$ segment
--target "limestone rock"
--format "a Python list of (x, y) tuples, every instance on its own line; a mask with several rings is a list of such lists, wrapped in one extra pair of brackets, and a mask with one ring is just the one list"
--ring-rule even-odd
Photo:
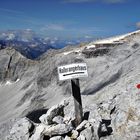
[(98, 130), (100, 123), (102, 120), (101, 116), (98, 110), (98, 105), (96, 104), (92, 104), (90, 105), (86, 106), (88, 105), (85, 106), (85, 111), (88, 112), (89, 110), (89, 117), (88, 121), (91, 123), (94, 128), (94, 133), (95, 139), (98, 139)]
[(72, 130), (71, 134), (72, 132), (71, 139), (76, 139), (77, 138), (79, 133), (77, 132), (79, 131), (73, 130)]
[(64, 107), (68, 105), (68, 103), (65, 99), (62, 103), (54, 106), (49, 109), (46, 114), (42, 115), (39, 119), (41, 122), (42, 123), (48, 125), (52, 124), (54, 122), (52, 121), (54, 117), (59, 116), (59, 115), (62, 116), (64, 115)]
[(49, 126), (45, 126), (45, 129), (43, 133), (45, 134), (43, 135), (51, 136), (58, 135), (62, 135), (67, 133), (71, 131), (73, 128), (71, 125), (63, 124), (59, 124), (57, 125)]
[(110, 119), (110, 113), (109, 106), (110, 104), (106, 102), (107, 103), (101, 103), (103, 104), (99, 105), (98, 112), (99, 110), (99, 114), (100, 114), (102, 119)]
[(85, 129), (79, 134), (82, 135), (88, 140), (94, 140), (94, 133), (93, 126), (90, 127)]
[(66, 136), (64, 140), (71, 140), (71, 138), (67, 136)]
[(43, 124), (41, 124), (37, 126), (34, 133), (31, 138), (30, 140), (39, 140), (43, 138), (43, 136), (47, 136), (51, 137), (54, 136), (61, 135), (65, 134), (69, 132), (73, 129), (70, 125), (65, 124), (51, 125), (50, 126)]
[(86, 120), (84, 120), (84, 121), (79, 124), (81, 125), (78, 125), (76, 129), (77, 131), (81, 131), (85, 129), (86, 128), (86, 124), (89, 122)]
[(102, 124), (101, 131), (103, 132), (107, 132), (107, 129), (105, 124)]
[(84, 136), (80, 134), (80, 136), (76, 139), (79, 140), (86, 140), (85, 136)]
[(54, 117), (52, 121), (57, 124), (63, 124), (64, 120), (65, 119), (61, 116), (58, 116)]
[(61, 136), (57, 136), (50, 138), (50, 140), (61, 140), (65, 139)]
[(43, 134), (45, 128), (44, 125), (39, 124), (41, 125), (37, 126), (34, 133), (29, 140), (43, 140), (44, 135)]
[(18, 140), (28, 140), (30, 135), (30, 130), (33, 124), (26, 118), (23, 118), (15, 123), (10, 132), (10, 134), (7, 138), (7, 139)]

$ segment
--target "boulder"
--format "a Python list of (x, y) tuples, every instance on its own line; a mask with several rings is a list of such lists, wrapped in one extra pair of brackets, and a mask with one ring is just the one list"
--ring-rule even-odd
[(57, 124), (59, 125), (45, 126), (45, 129), (43, 133), (45, 134), (43, 135), (51, 136), (49, 137), (56, 135), (62, 135), (67, 133), (71, 131), (72, 131), (73, 127), (71, 125), (63, 124)]
[(75, 120), (75, 115), (74, 106), (74, 102), (72, 97), (71, 97), (68, 99), (69, 103), (64, 109), (64, 121), (67, 123), (71, 121)]
[(54, 117), (59, 116), (64, 116), (64, 107), (68, 105), (69, 102), (65, 100), (63, 102), (50, 108), (47, 112), (47, 113), (43, 115), (38, 119), (42, 122), (41, 123), (48, 125), (52, 124), (54, 122), (52, 121)]
[(27, 118), (23, 118), (21, 119), (14, 124), (10, 132), (10, 134), (7, 138), (7, 139), (14, 140), (28, 140), (30, 136), (30, 131), (33, 126), (33, 125)]
[(73, 129), (71, 126), (71, 125), (64, 124), (52, 125), (49, 126), (44, 124), (41, 124), (37, 126), (34, 133), (30, 139), (31, 140), (42, 140), (44, 136), (49, 136), (49, 137), (61, 135), (65, 134), (69, 132)]

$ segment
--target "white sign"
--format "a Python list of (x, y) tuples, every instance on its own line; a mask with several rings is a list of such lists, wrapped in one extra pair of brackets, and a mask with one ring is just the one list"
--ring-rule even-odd
[(88, 76), (87, 67), (86, 63), (74, 63), (76, 64), (71, 64), (63, 66), (58, 67), (58, 70), (59, 80), (65, 80), (78, 78), (83, 77), (87, 77)]

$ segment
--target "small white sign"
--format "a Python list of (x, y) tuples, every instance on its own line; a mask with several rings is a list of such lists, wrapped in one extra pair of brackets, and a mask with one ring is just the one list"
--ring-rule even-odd
[(83, 77), (87, 77), (88, 76), (87, 67), (86, 63), (74, 63), (76, 64), (71, 64), (63, 66), (58, 67), (58, 72), (60, 82), (62, 80), (64, 80), (73, 79)]

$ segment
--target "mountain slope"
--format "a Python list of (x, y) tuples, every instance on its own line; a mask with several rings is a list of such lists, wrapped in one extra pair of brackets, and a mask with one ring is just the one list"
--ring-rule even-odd
[[(27, 116), (26, 115), (30, 112), (40, 109), (46, 109), (66, 98), (70, 97), (71, 93), (71, 88), (70, 81), (58, 81), (57, 68), (59, 66), (72, 63), (83, 62), (87, 63), (89, 76), (90, 77), (86, 78), (80, 79), (81, 93), (82, 95), (84, 111), (90, 111), (90, 120), (95, 121), (95, 125), (94, 129), (96, 132), (99, 125), (98, 115), (101, 119), (110, 120), (113, 131), (112, 135), (111, 135), (106, 138), (111, 139), (138, 139), (140, 132), (139, 133), (140, 115), (140, 91), (135, 87), (140, 81), (139, 77), (140, 77), (140, 32), (126, 36), (124, 42), (120, 44), (113, 43), (108, 45), (104, 44), (98, 44), (101, 46), (91, 48), (87, 45), (82, 47), (76, 48), (66, 48), (59, 50), (50, 50), (42, 56), (36, 61), (32, 61), (25, 58), (18, 53), (18, 55), (15, 55), (17, 52), (12, 56), (16, 59), (12, 59), (8, 68), (11, 69), (10, 75), (5, 78), (1, 78), (0, 93), (0, 110), (1, 138), (7, 135), (9, 126), (13, 122), (15, 118)], [(5, 66), (7, 69), (7, 64), (9, 64), (9, 55), (5, 57), (6, 52), (9, 54), (9, 50), (5, 49), (0, 51), (0, 61), (1, 71), (5, 73)], [(72, 101), (68, 109), (71, 113), (73, 110)], [(14, 73), (14, 69), (17, 69), (17, 62), (19, 65), (18, 70)], [(11, 83), (7, 85), (7, 81), (10, 81)], [(5, 65), (5, 58), (7, 61), (6, 66)]]

